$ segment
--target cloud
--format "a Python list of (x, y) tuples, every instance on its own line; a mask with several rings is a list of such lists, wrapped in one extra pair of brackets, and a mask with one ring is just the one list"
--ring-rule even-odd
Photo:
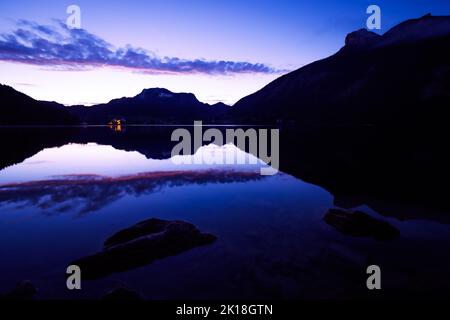
[(75, 209), (79, 210), (80, 215), (96, 211), (117, 200), (127, 195), (137, 197), (158, 192), (165, 187), (172, 187), (196, 184), (201, 185), (213, 183), (221, 184), (250, 181), (257, 181), (265, 178), (257, 171), (240, 172), (236, 171), (212, 170), (194, 171), (147, 172), (119, 177), (111, 177), (87, 174), (67, 175), (56, 177), (50, 179), (0, 185), (0, 205), (11, 204), (17, 207), (34, 206), (46, 211), (49, 215), (61, 213)]
[(134, 71), (146, 73), (169, 73), (178, 74), (197, 73), (217, 75), (222, 75), (246, 73), (258, 73), (269, 74), (282, 72), (285, 70), (277, 70), (264, 64), (246, 62), (206, 60), (201, 59), (189, 60), (176, 57), (160, 57), (147, 50), (129, 45), (118, 49), (103, 39), (83, 29), (69, 29), (64, 22), (55, 20), (54, 25), (42, 25), (26, 20), (19, 20), (17, 29), (9, 33), (0, 34), (0, 61), (6, 61), (51, 67), (57, 69), (84, 70), (104, 66), (119, 67)]

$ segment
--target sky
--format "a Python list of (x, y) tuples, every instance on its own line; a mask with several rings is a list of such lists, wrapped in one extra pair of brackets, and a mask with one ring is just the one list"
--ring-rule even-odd
[[(343, 46), (346, 34), (366, 26), (368, 5), (377, 4), (381, 9), (381, 29), (377, 33), (384, 33), (397, 23), (429, 13), (440, 15), (450, 15), (450, 1), (434, 0), (402, 0), (398, 1), (380, 0), (332, 0), (274, 0), (270, 1), (238, 0), (162, 0), (94, 1), (90, 0), (52, 1), (19, 0), (11, 1), (1, 0), (0, 5), (0, 83), (10, 85), (36, 99), (55, 101), (68, 105), (79, 104), (92, 105), (125, 96), (134, 96), (146, 88), (163, 87), (175, 92), (193, 92), (200, 101), (209, 103), (222, 102), (233, 104), (241, 98), (256, 91), (283, 74), (335, 53)], [(67, 28), (67, 7), (77, 5), (81, 10), (81, 29)]]

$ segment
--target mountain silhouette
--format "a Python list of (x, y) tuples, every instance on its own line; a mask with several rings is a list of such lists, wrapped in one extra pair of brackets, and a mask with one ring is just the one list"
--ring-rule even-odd
[(65, 107), (57, 103), (37, 101), (7, 86), (0, 86), (0, 98), (3, 106), (0, 110), (0, 124), (6, 125), (25, 124), (66, 124), (71, 123), (106, 124), (114, 119), (123, 119), (130, 123), (192, 123), (195, 119), (207, 122), (260, 123), (293, 123), (303, 126), (403, 124), (435, 123), (445, 121), (445, 113), (450, 100), (450, 16), (433, 16), (429, 14), (420, 18), (408, 20), (397, 25), (382, 35), (361, 29), (347, 35), (344, 46), (335, 54), (282, 76), (258, 91), (240, 100), (231, 108), (220, 102), (213, 105), (200, 102), (192, 93), (175, 93), (163, 88), (145, 89), (135, 97), (115, 99), (107, 103), (88, 107), (82, 106)]
[(232, 117), (247, 122), (264, 122), (268, 123), (290, 121), (304, 125), (329, 125), (405, 123), (413, 123), (427, 121), (440, 121), (450, 101), (450, 16), (436, 17), (427, 15), (421, 18), (409, 20), (399, 24), (381, 36), (363, 29), (350, 33), (346, 38), (344, 47), (335, 54), (325, 59), (315, 62), (283, 76), (275, 80), (259, 91), (240, 100), (233, 106)]
[(106, 123), (112, 119), (124, 119), (129, 123), (187, 123), (191, 124), (195, 120), (206, 120), (211, 122), (222, 117), (227, 108), (226, 104), (220, 103), (212, 105), (200, 102), (193, 93), (174, 93), (166, 89), (160, 88), (152, 88), (150, 89), (145, 89), (139, 94), (134, 97), (115, 99), (105, 104), (96, 105), (91, 107), (77, 106), (70, 108), (71, 112), (79, 118), (81, 122), (100, 124)]
[(69, 125), (78, 123), (78, 119), (71, 114), (64, 106), (55, 102), (38, 101), (8, 86), (0, 84), (0, 99), (1, 103), (0, 112), (0, 125), (52, 125), (56, 124), (61, 125)]

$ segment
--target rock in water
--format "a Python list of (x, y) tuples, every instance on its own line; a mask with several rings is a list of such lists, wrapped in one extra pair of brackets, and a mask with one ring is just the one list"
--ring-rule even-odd
[(105, 248), (111, 247), (115, 245), (122, 244), (145, 235), (156, 234), (164, 231), (168, 227), (168, 223), (180, 223), (190, 225), (188, 226), (194, 229), (196, 228), (193, 225), (182, 222), (175, 221), (173, 222), (166, 221), (154, 218), (137, 223), (131, 227), (130, 227), (120, 231), (113, 235), (104, 242)]
[(69, 264), (80, 266), (83, 279), (96, 279), (104, 277), (112, 273), (127, 271), (131, 269), (151, 263), (155, 260), (181, 253), (195, 247), (209, 244), (215, 241), (216, 237), (212, 234), (200, 232), (194, 225), (183, 221), (167, 221), (153, 218), (141, 222), (128, 228), (118, 232), (106, 240), (104, 244), (104, 249), (99, 253), (76, 260)]
[(16, 287), (5, 295), (3, 297), (4, 299), (11, 300), (32, 300), (37, 291), (36, 287), (30, 282), (32, 281), (25, 280), (20, 282), (19, 282)]
[(338, 209), (330, 209), (324, 218), (325, 222), (332, 226), (339, 231), (344, 234), (357, 237), (372, 237), (378, 240), (392, 240), (400, 236), (400, 231), (386, 222), (378, 220), (361, 211), (349, 212)]

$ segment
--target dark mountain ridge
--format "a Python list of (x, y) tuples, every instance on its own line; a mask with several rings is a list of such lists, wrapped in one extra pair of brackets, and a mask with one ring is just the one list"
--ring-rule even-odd
[(96, 105), (91, 107), (74, 107), (70, 108), (72, 113), (79, 117), (80, 121), (90, 123), (102, 124), (106, 123), (112, 119), (124, 119), (129, 123), (191, 123), (195, 120), (204, 120), (213, 121), (221, 116), (226, 110), (226, 105), (217, 104), (212, 106), (208, 104), (200, 102), (193, 93), (175, 93), (163, 88), (152, 88), (150, 89), (145, 89), (139, 94), (134, 97), (124, 97), (119, 99), (115, 99), (105, 104)]
[(398, 25), (381, 36), (363, 29), (349, 34), (346, 38), (346, 45), (335, 54), (325, 59), (318, 61), (278, 78), (259, 91), (240, 100), (233, 106), (232, 117), (245, 122), (253, 121), (271, 123), (275, 121), (294, 121), (302, 126), (319, 125), (350, 125), (398, 123), (414, 123), (426, 121), (440, 121), (450, 101), (450, 17), (435, 17), (427, 15), (421, 18), (409, 20)]
[(74, 116), (62, 105), (55, 102), (38, 101), (8, 86), (0, 84), (0, 125), (70, 125), (78, 123), (78, 119)]
[(191, 124), (195, 120), (201, 120), (212, 122), (221, 120), (229, 107), (223, 103), (216, 103), (212, 105), (200, 102), (193, 93), (174, 93), (166, 89), (160, 88), (145, 89), (139, 94), (134, 97), (126, 97), (114, 99), (107, 103), (87, 107), (80, 105), (67, 107), (56, 102), (38, 101), (6, 85), (0, 85), (0, 100), (2, 104), (0, 111), (0, 125), (61, 125), (86, 123), (91, 124), (106, 124), (114, 119), (124, 119), (129, 123), (142, 124), (187, 123)]
[(220, 122), (267, 124), (285, 122), (294, 123), (303, 127), (314, 126), (359, 125), (416, 125), (426, 123), (440, 123), (446, 119), (445, 115), (450, 99), (450, 16), (427, 16), (403, 22), (381, 35), (362, 29), (348, 34), (343, 48), (330, 57), (313, 63), (280, 77), (262, 89), (240, 100), (232, 108), (220, 103), (212, 105), (200, 102), (192, 93), (175, 93), (163, 88), (145, 89), (135, 97), (115, 99), (107, 103), (89, 107), (81, 106), (65, 107), (57, 103), (37, 101), (6, 86), (0, 88), (1, 113), (0, 124), (6, 125), (29, 124), (64, 124), (73, 123), (106, 124), (113, 119), (124, 119), (129, 123), (191, 123), (195, 120), (202, 120), (209, 123)]

